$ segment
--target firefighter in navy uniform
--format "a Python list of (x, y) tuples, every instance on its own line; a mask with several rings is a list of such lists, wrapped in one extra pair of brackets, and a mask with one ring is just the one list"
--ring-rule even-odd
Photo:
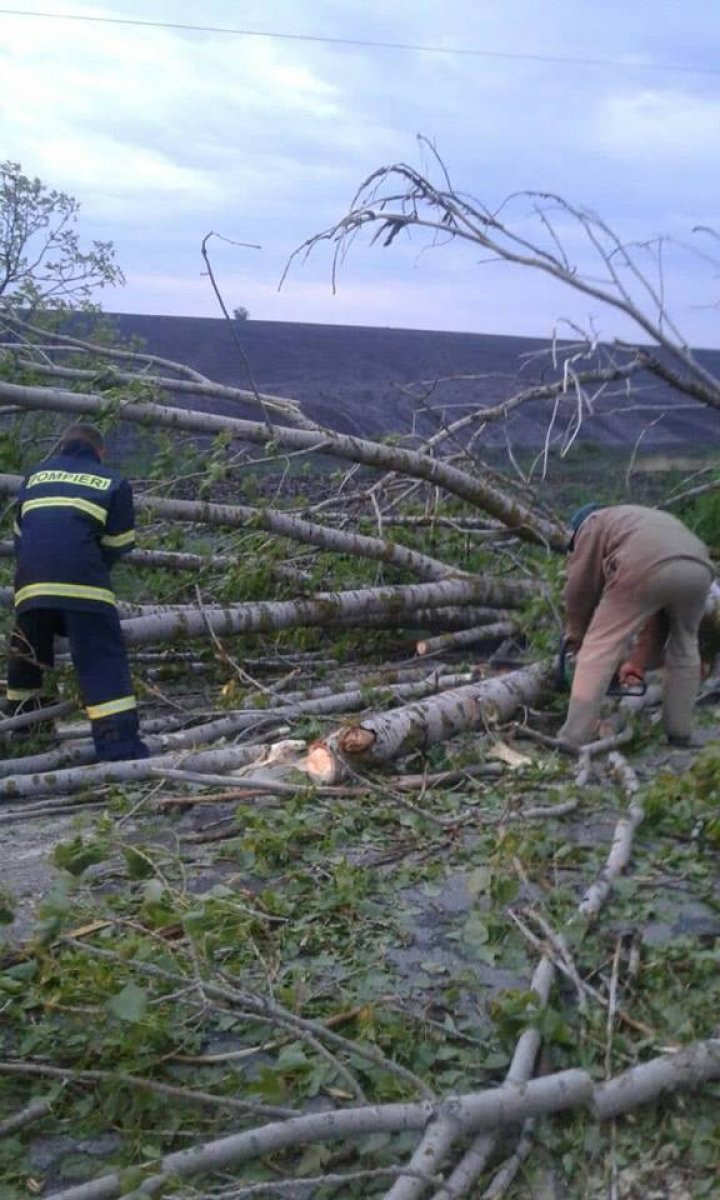
[(105, 448), (102, 434), (92, 425), (78, 422), (64, 433), (58, 451), (25, 478), (17, 500), (15, 528), (15, 624), (10, 641), (7, 696), (9, 712), (40, 706), (44, 669), (54, 666), (53, 636), (66, 636), (91, 728), (98, 761), (110, 761), (148, 757), (148, 750), (139, 737), (136, 707), (125, 644), (110, 582), (110, 567), (135, 546), (133, 497), (129, 483), (104, 464)]

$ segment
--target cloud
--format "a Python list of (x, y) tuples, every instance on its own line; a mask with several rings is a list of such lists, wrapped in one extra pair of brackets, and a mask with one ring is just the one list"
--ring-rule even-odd
[(686, 91), (642, 89), (625, 91), (607, 97), (600, 105), (595, 120), (594, 135), (598, 144), (611, 156), (657, 165), (701, 158), (706, 163), (709, 149), (715, 145), (720, 124), (720, 97), (695, 94)]
[[(181, 37), (171, 31), (4, 18), (10, 32), (0, 53), (4, 98), (2, 133), (6, 149), (29, 169), (64, 185), (112, 198), (122, 195), (126, 204), (134, 193), (145, 205), (175, 189), (182, 195), (194, 190), (200, 205), (225, 183), (217, 169), (237, 159), (236, 180), (258, 171), (258, 158), (278, 170), (287, 172), (287, 159), (297, 159), (312, 141), (336, 152), (359, 142), (356, 122), (343, 109), (339, 91), (300, 60), (297, 48), (273, 42)], [(295, 145), (289, 153), (289, 134)]]
[[(360, 181), (382, 164), (405, 161), (432, 172), (431, 156), (414, 141), (418, 132), (435, 141), (456, 186), (493, 208), (509, 193), (531, 187), (551, 191), (598, 212), (626, 238), (640, 240), (660, 230), (684, 234), (696, 223), (711, 223), (720, 180), (707, 164), (720, 114), (710, 77), (651, 74), (641, 64), (677, 60), (713, 65), (718, 41), (717, 0), (693, 0), (647, 20), (646, 4), (607, 0), (600, 8), (563, 0), (548, 8), (532, 0), (508, 0), (493, 6), (462, 0), (443, 9), (409, 0), (316, 0), (309, 6), (294, 0), (204, 0), (112, 0), (25, 0), (27, 9), (307, 34), (311, 40), (253, 37), (0, 15), (0, 75), (3, 81), (0, 153), (81, 200), (83, 236), (113, 239), (130, 282), (123, 303), (131, 309), (216, 314), (199, 255), (200, 239), (210, 230), (264, 247), (256, 256), (213, 248), (223, 276), (236, 283), (231, 300), (268, 319), (302, 319), (305, 311), (315, 320), (546, 332), (563, 306), (515, 278), (507, 285), (477, 271), (472, 254), (422, 254), (419, 238), (405, 251), (400, 238), (387, 254), (354, 251), (341, 281), (341, 297), (332, 298), (327, 258), (316, 257), (289, 281), (296, 305), (274, 290), (288, 254), (308, 237), (343, 216)], [(434, 54), (350, 43), (354, 40), (446, 47), (451, 53)], [(688, 34), (688, 7), (702, 17), (703, 45)], [(548, 62), (501, 57), (518, 50), (567, 60)], [(618, 67), (588, 66), (586, 59), (611, 59)], [(347, 40), (340, 46), (311, 39), (324, 35)], [(486, 58), (458, 53), (473, 48), (489, 52)]]

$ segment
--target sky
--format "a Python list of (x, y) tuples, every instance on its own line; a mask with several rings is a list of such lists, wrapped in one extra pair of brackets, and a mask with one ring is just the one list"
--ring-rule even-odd
[[(419, 0), (117, 0), (107, 5), (66, 0), (33, 0), (5, 9), (0, 4), (0, 156), (81, 201), (80, 237), (113, 240), (127, 286), (98, 296), (107, 311), (216, 317), (221, 314), (200, 254), (205, 235), (218, 285), (229, 310), (244, 305), (252, 319), (547, 336), (582, 328), (603, 339), (638, 336), (614, 310), (526, 268), (490, 262), (476, 245), (436, 245), (419, 231), (399, 235), (388, 248), (358, 236), (344, 257), (333, 289), (331, 244), (322, 244), (280, 280), (293, 250), (346, 214), (357, 188), (377, 168), (403, 162), (440, 179), (425, 140), (438, 151), (455, 188), (493, 211), (514, 194), (503, 216), (523, 238), (559, 239), (570, 263), (597, 279), (601, 267), (577, 224), (551, 209), (544, 225), (524, 192), (556, 193), (578, 209), (591, 210), (629, 244), (684, 339), (694, 346), (720, 347), (720, 2), (705, 0)], [(627, 283), (654, 317), (652, 298), (639, 279)], [(662, 270), (653, 252), (662, 240)]]

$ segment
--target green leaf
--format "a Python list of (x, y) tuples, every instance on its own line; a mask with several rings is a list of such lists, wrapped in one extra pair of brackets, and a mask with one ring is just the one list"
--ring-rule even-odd
[(118, 993), (108, 1001), (108, 1008), (118, 1019), (131, 1023), (136, 1023), (142, 1020), (146, 1010), (147, 1002), (147, 993), (131, 981)]
[(489, 931), (487, 925), (477, 913), (473, 912), (464, 923), (463, 930), (463, 940), (472, 944), (479, 945), (485, 944), (489, 939)]
[(4, 924), (7, 925), (11, 924), (14, 920), (15, 915), (13, 899), (8, 892), (2, 891), (0, 894), (0, 925)]
[(68, 843), (61, 843), (56, 846), (53, 855), (53, 860), (56, 866), (67, 871), (74, 876), (80, 876), (89, 866), (97, 864), (106, 858), (108, 849), (106, 844), (97, 841), (85, 843), (81, 835), (77, 835), (73, 841)]
[(161, 881), (157, 878), (153, 878), (148, 880), (143, 890), (144, 902), (148, 904), (160, 904), (164, 897), (164, 887)]
[(488, 866), (480, 866), (473, 869), (465, 875), (465, 883), (468, 893), (473, 897), (488, 893), (490, 889), (493, 879), (493, 874), (492, 869)]
[(308, 1062), (307, 1056), (301, 1046), (297, 1043), (293, 1043), (282, 1050), (278, 1056), (277, 1061), (277, 1068), (282, 1070), (293, 1069), (307, 1066)]
[(149, 861), (146, 855), (136, 850), (132, 847), (125, 846), (122, 851), (127, 865), (128, 875), (131, 880), (139, 880), (146, 879), (154, 875), (154, 867), (151, 861)]

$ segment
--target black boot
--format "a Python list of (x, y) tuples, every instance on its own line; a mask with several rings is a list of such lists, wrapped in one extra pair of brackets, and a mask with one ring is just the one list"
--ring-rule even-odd
[(136, 711), (131, 711), (100, 719), (92, 722), (92, 733), (98, 762), (109, 762), (142, 759), (149, 757), (149, 749), (139, 736), (139, 729)]

